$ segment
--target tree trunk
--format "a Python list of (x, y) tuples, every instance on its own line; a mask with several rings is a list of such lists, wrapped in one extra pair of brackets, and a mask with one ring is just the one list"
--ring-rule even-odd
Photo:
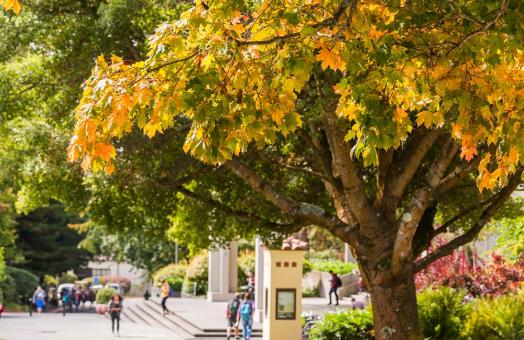
[(370, 281), (370, 291), (373, 314), (375, 334), (375, 339), (380, 340), (419, 340), (423, 339), (418, 317), (418, 311), (414, 281), (412, 276), (408, 276), (405, 280), (394, 285), (387, 286), (374, 284)]

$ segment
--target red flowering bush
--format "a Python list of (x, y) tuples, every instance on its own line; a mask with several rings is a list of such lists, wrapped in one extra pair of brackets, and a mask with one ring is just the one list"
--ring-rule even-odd
[[(461, 288), (468, 291), (470, 297), (485, 296), (498, 296), (517, 290), (524, 278), (524, 253), (516, 263), (512, 264), (505, 260), (503, 256), (495, 253), (491, 254), (490, 262), (483, 260), (478, 256), (476, 252), (466, 248), (462, 248), (454, 252), (450, 255), (437, 260), (425, 269), (415, 275), (416, 288), (420, 291), (428, 287), (448, 286), (454, 288)], [(427, 250), (429, 254), (435, 247), (439, 247), (446, 242), (438, 238), (434, 245)]]

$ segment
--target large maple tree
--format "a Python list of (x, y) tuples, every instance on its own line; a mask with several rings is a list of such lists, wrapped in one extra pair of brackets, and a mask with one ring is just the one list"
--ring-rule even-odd
[[(115, 171), (113, 159), (126, 148), (115, 148), (114, 141), (138, 127), (150, 137), (171, 128), (181, 119), (191, 123), (182, 149), (198, 159), (231, 170), (253, 190), (280, 210), (275, 226), (283, 215), (296, 223), (320, 225), (351, 245), (371, 294), (376, 335), (377, 339), (420, 339), (413, 274), (460, 246), (473, 240), (521, 182), (523, 143), (524, 74), (523, 3), (519, 1), (445, 1), (269, 0), (254, 4), (242, 1), (199, 1), (177, 21), (161, 25), (149, 40), (149, 55), (144, 61), (131, 63), (117, 57), (99, 57), (76, 111), (75, 133), (68, 150), (70, 160), (82, 159), (83, 169)], [(308, 192), (290, 194), (273, 184), (280, 180), (261, 170), (267, 155), (273, 156), (271, 167), (280, 165), (312, 177), (322, 184), (333, 209), (324, 209), (313, 200), (307, 202)], [(435, 219), (449, 195), (465, 195), (475, 181), (481, 197), (436, 228)], [(419, 256), (433, 238), (467, 217), (468, 221), (454, 239), (425, 256)]]

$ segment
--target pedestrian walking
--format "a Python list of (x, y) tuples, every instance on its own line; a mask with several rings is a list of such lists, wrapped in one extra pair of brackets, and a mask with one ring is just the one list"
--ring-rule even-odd
[(170, 292), (170, 286), (168, 282), (165, 279), (161, 281), (161, 297), (162, 295), (161, 305), (163, 310), (163, 314), (164, 316), (170, 313), (166, 305), (167, 299), (169, 298)]
[(254, 313), (254, 305), (253, 300), (250, 299), (250, 294), (246, 293), (240, 306), (238, 311), (237, 320), (238, 322), (242, 322), (242, 335), (244, 340), (250, 339), (251, 333), (253, 313)]
[(236, 340), (239, 339), (239, 333), (237, 317), (239, 308), (241, 303), (241, 294), (236, 294), (234, 298), (228, 304), (226, 314), (227, 319), (228, 323), (227, 332), (227, 340), (229, 340), (231, 336), (234, 330)]
[(43, 309), (44, 309), (46, 304), (45, 302), (46, 294), (44, 290), (39, 286), (38, 286), (33, 295), (32, 301), (33, 303), (36, 307), (38, 313), (42, 313)]
[(339, 301), (338, 290), (342, 285), (342, 282), (340, 278), (337, 274), (332, 271), (329, 271), (331, 277), (329, 281), (330, 282), (329, 301), (328, 305), (332, 305), (332, 294), (334, 294), (336, 299), (336, 301), (335, 305), (339, 305)]
[(119, 332), (120, 316), (121, 313), (123, 308), (122, 297), (118, 294), (114, 294), (111, 299), (109, 303), (109, 313), (111, 317), (112, 329), (112, 333), (115, 334), (115, 322), (116, 324), (116, 331), (118, 336), (119, 336)]
[(4, 311), (4, 307), (2, 303), (0, 301), (0, 320), (2, 315), (2, 314)]

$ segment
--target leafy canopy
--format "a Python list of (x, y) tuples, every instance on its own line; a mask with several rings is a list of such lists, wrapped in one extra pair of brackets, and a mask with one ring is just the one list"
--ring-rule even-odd
[[(150, 39), (148, 56), (144, 61), (129, 63), (118, 57), (99, 57), (76, 111), (76, 128), (68, 150), (69, 160), (82, 159), (83, 169), (114, 171), (113, 158), (118, 154), (111, 141), (130, 131), (135, 124), (150, 137), (173, 126), (175, 118), (182, 115), (191, 119), (192, 125), (185, 139), (184, 150), (204, 161), (215, 163), (223, 162), (244, 151), (252, 141), (261, 145), (275, 142), (279, 134), (287, 135), (301, 126), (302, 117), (295, 108), (303, 93), (314, 90), (318, 66), (337, 84), (333, 87), (339, 97), (336, 113), (350, 123), (346, 139), (356, 141), (353, 153), (368, 165), (377, 165), (379, 149), (400, 148), (411, 131), (418, 126), (447, 128), (461, 145), (461, 157), (468, 161), (480, 154), (478, 185), (481, 190), (505, 185), (524, 151), (522, 122), (524, 103), (524, 56), (522, 48), (521, 3), (510, 1), (481, 1), (455, 4), (439, 1), (418, 4), (402, 1), (349, 1), (287, 0), (283, 1), (264, 1), (259, 5), (249, 6), (243, 1), (199, 1), (175, 22), (161, 25)], [(482, 152), (490, 148), (495, 152)]]

